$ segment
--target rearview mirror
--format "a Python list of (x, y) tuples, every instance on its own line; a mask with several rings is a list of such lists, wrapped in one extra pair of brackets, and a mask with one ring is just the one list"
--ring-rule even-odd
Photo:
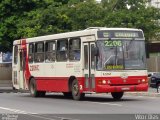
[(148, 73), (148, 77), (151, 77), (153, 75), (149, 74)]

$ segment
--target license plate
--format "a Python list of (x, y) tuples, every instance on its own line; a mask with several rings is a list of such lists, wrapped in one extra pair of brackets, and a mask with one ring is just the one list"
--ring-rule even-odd
[(125, 91), (125, 90), (129, 90), (131, 89), (127, 87), (126, 89), (126, 87), (121, 89)]

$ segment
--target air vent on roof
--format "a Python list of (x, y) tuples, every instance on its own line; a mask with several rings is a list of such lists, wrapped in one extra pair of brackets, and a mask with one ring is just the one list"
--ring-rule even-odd
[(104, 27), (90, 27), (84, 30), (96, 29), (100, 29), (99, 30), (103, 28), (106, 28)]

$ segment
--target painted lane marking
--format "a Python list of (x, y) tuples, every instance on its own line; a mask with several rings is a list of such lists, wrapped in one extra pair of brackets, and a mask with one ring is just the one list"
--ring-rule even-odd
[(57, 119), (49, 118), (44, 116), (37, 115), (39, 114), (37, 113), (31, 113), (24, 111), (21, 110), (8, 108), (4, 107), (0, 107), (0, 109), (9, 111), (14, 112), (19, 114), (23, 114), (34, 117), (40, 118), (46, 120), (56, 120), (58, 119), (57, 118), (62, 120), (66, 120), (64, 119), (69, 120), (78, 120), (80, 119), (67, 118), (63, 117), (53, 116), (53, 117)]
[(137, 97), (133, 96), (129, 95), (124, 97), (127, 98), (132, 98), (136, 99), (138, 97), (138, 98), (142, 98), (153, 99), (157, 99), (159, 97), (152, 96), (135, 96)]
[[(98, 102), (87, 102), (89, 103), (93, 103), (105, 105), (117, 106), (121, 107), (123, 105), (119, 104), (110, 103), (104, 102), (106, 103)], [(85, 100), (85, 102), (86, 102), (86, 101)]]
[[(8, 108), (4, 107), (0, 107), (0, 109), (9, 111), (17, 113), (25, 114), (29, 114), (27, 112), (20, 110)], [(33, 114), (34, 114), (34, 113), (33, 112)]]

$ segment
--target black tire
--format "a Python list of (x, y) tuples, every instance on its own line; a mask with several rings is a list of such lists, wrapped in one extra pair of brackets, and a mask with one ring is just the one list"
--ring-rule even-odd
[(78, 82), (75, 78), (72, 83), (72, 96), (74, 100), (82, 100), (84, 98), (85, 94), (84, 93), (80, 93)]
[(111, 94), (114, 100), (120, 100), (122, 97), (124, 93), (125, 92), (112, 92)]
[(36, 82), (34, 78), (31, 78), (29, 86), (30, 93), (32, 97), (39, 97), (40, 95), (39, 91), (37, 91), (37, 89)]
[(160, 83), (157, 83), (157, 93), (159, 93), (160, 89)]
[(63, 92), (64, 97), (68, 98), (72, 98), (72, 93), (70, 92)]

